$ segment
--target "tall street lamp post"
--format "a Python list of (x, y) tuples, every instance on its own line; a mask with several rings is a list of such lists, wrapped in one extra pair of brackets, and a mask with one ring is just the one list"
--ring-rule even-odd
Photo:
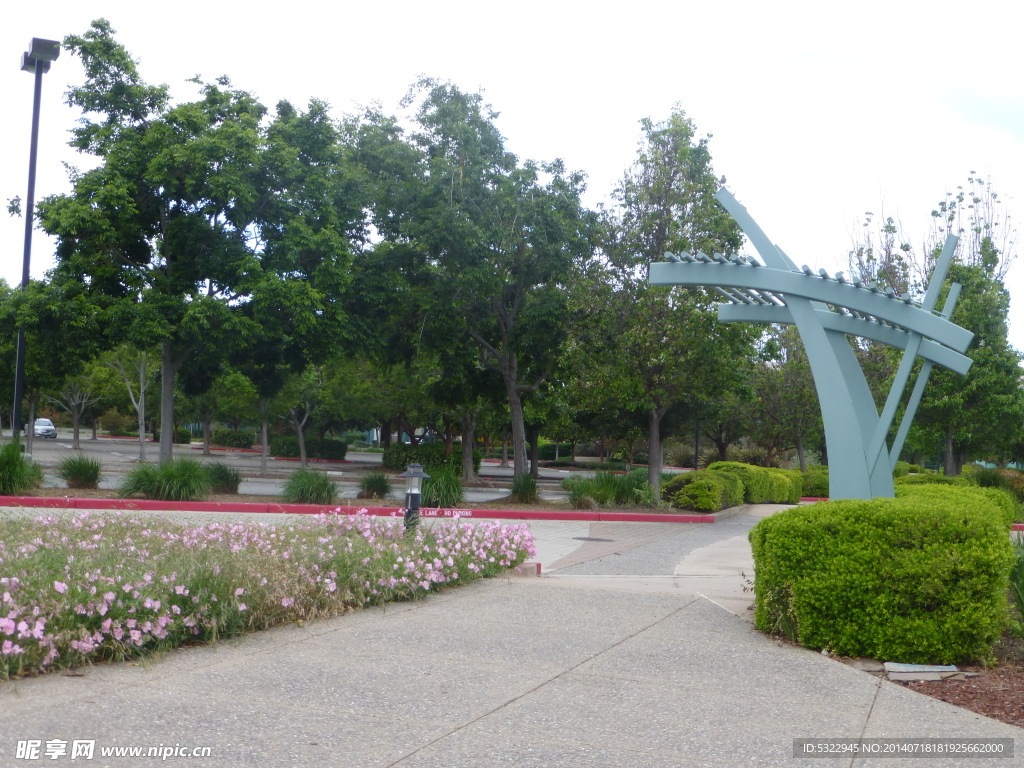
[[(21, 287), (24, 292), (29, 285), (36, 172), (42, 77), (50, 69), (50, 62), (58, 58), (60, 51), (60, 42), (33, 37), (28, 51), (22, 54), (21, 70), (34, 73), (35, 81), (29, 164), (28, 186), (25, 210), (25, 228), (23, 268)], [(16, 367), (12, 425), (15, 438), (20, 434), (22, 426), (21, 407), (25, 383), (25, 335), (23, 327), (19, 327), (16, 351)]]

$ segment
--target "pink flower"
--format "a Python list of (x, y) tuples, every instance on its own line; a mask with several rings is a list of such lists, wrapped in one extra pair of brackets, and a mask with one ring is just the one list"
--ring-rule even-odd
[(54, 587), (57, 592), (61, 594), (65, 593), (67, 589), (67, 584), (59, 581), (54, 581)]
[(289, 597), (290, 598), (283, 598), (281, 602), (282, 606), (288, 608), (286, 607), (291, 607), (294, 603), (294, 599)]
[(243, 611), (247, 610), (247, 605), (244, 603), (239, 603), (238, 607), (240, 611)]

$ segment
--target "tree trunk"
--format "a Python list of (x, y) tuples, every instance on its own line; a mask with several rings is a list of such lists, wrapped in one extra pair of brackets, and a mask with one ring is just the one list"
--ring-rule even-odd
[[(139, 375), (140, 391), (137, 409), (137, 417), (139, 432), (140, 451), (139, 458), (140, 463), (146, 461), (145, 397), (145, 392), (147, 385), (147, 365), (143, 362), (139, 367)], [(171, 436), (173, 441), (173, 433)]]
[(91, 440), (95, 441), (98, 439), (97, 430), (97, 417), (94, 415), (91, 421), (91, 429), (92, 435)]
[(203, 446), (202, 455), (207, 456), (211, 456), (211, 451), (210, 447), (211, 443), (212, 414), (206, 413), (203, 417)]
[(268, 398), (260, 397), (258, 400), (258, 408), (261, 424), (261, 436), (262, 444), (261, 448), (260, 475), (262, 477), (266, 475), (268, 462), (269, 450), (269, 441), (267, 411), (268, 403)]
[(953, 441), (953, 433), (952, 429), (947, 429), (945, 433), (944, 468), (944, 473), (948, 476), (956, 476), (954, 460)]
[(73, 450), (80, 450), (80, 439), (79, 434), (80, 430), (81, 408), (72, 408), (71, 413), (73, 425), (73, 433), (72, 446)]
[(530, 475), (535, 479), (539, 479), (539, 447), (540, 427), (530, 427), (527, 431), (527, 435), (530, 446)]
[(392, 427), (392, 423), (390, 419), (381, 419), (379, 446), (385, 450), (391, 447)]
[(501, 440), (502, 448), (502, 456), (500, 466), (502, 468), (509, 468), (508, 455), (509, 442), (507, 436), (503, 435)]
[(506, 380), (506, 389), (509, 401), (511, 424), (513, 464), (513, 479), (524, 476), (528, 473), (526, 447), (526, 438), (521, 395), (514, 380)]
[(699, 416), (696, 420), (695, 442), (694, 470), (700, 470), (700, 441), (701, 433)]
[(670, 406), (663, 406), (659, 408), (653, 408), (648, 411), (648, 481), (652, 489), (655, 503), (660, 503), (660, 475), (663, 465), (663, 442), (660, 432), (660, 423)]
[(475, 433), (477, 414), (477, 410), (470, 410), (463, 413), (461, 421), (462, 435), (462, 483), (472, 483), (477, 479), (474, 470), (473, 452), (475, 445)]
[(306, 451), (304, 431), (308, 417), (308, 410), (301, 420), (299, 420), (297, 409), (290, 409), (291, 424), (297, 436), (300, 458), (300, 467), (305, 470), (308, 464)]
[(577, 443), (574, 439), (571, 443), (570, 459), (575, 462), (576, 456)]
[(34, 443), (35, 400), (34, 395), (29, 395), (27, 399), (28, 411), (29, 415), (26, 430), (26, 452), (31, 455), (33, 451)]
[[(173, 460), (174, 420), (173, 408), (174, 382), (177, 368), (180, 363), (176, 364), (173, 354), (173, 345), (170, 340), (166, 340), (162, 343), (161, 354), (161, 403), (159, 457), (159, 464), (163, 466)], [(144, 440), (140, 445), (140, 460), (144, 459), (145, 451)]]
[(796, 446), (798, 455), (800, 471), (805, 472), (807, 471), (806, 458), (804, 445), (802, 437), (797, 439)]

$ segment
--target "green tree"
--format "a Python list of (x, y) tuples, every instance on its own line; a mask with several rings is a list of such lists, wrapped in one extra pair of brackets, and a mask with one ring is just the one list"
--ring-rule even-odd
[(712, 400), (740, 384), (741, 361), (750, 355), (751, 329), (718, 324), (714, 301), (703, 289), (651, 286), (647, 281), (648, 264), (663, 258), (664, 252), (695, 251), (735, 253), (742, 241), (740, 229), (712, 197), (719, 184), (713, 172), (707, 138), (697, 139), (692, 121), (677, 107), (665, 122), (641, 121), (643, 133), (637, 159), (613, 194), (617, 205), (605, 214), (605, 265), (593, 265), (589, 274), (576, 287), (579, 339), (567, 349), (577, 357), (574, 367), (597, 388), (613, 393), (624, 409), (642, 409), (647, 415), (649, 478), (657, 499), (663, 458), (663, 421), (671, 409)]
[[(314, 101), (305, 115), (283, 101), (270, 121), (265, 108), (247, 92), (232, 89), (227, 78), (203, 84), (197, 101), (172, 104), (166, 86), (149, 86), (140, 78), (136, 63), (114, 38), (109, 23), (100, 20), (84, 35), (67, 37), (64, 46), (83, 61), (86, 82), (69, 90), (68, 101), (86, 114), (71, 144), (100, 161), (94, 170), (73, 174), (73, 193), (50, 198), (41, 204), (43, 227), (58, 238), (58, 272), (81, 281), (107, 302), (106, 324), (114, 340), (161, 348), (161, 425), (172, 424), (175, 377), (182, 364), (199, 350), (233, 347), (260, 332), (253, 324), (255, 314), (287, 315), (292, 339), (299, 341), (310, 359), (324, 354), (343, 329), (343, 307), (351, 238), (361, 236), (362, 208), (341, 165), (338, 133), (323, 104)], [(161, 429), (160, 461), (171, 458), (171, 429)]]
[[(405, 104), (416, 105), (416, 128), (406, 143), (392, 121), (376, 119), (376, 130), (365, 132), (366, 168), (384, 178), (376, 186), (393, 194), (378, 195), (377, 228), (397, 247), (406, 242), (398, 255), (415, 260), (410, 276), (424, 281), (428, 289), (421, 293), (420, 317), (437, 325), (420, 327), (422, 336), (432, 335), (435, 351), (471, 343), (479, 349), (484, 363), (499, 373), (510, 409), (516, 477), (527, 473), (522, 397), (535, 392), (554, 369), (557, 348), (565, 333), (565, 284), (576, 265), (590, 257), (593, 216), (582, 207), (583, 176), (567, 172), (560, 160), (549, 164), (521, 163), (507, 148), (493, 121), (497, 115), (479, 94), (466, 94), (451, 85), (425, 79), (416, 86)], [(415, 148), (415, 156), (400, 144)]]
[(749, 433), (758, 445), (766, 451), (766, 464), (770, 467), (781, 452), (793, 448), (797, 450), (801, 471), (806, 471), (806, 447), (817, 443), (823, 432), (819, 402), (808, 360), (798, 333), (793, 326), (770, 327), (768, 342), (765, 346), (767, 354), (754, 366), (750, 384), (752, 395), (745, 408), (748, 415)]

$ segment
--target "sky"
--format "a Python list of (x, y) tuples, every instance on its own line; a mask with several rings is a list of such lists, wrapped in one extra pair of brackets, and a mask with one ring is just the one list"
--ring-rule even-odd
[[(421, 75), (451, 81), (466, 91), (480, 92), (500, 114), (496, 122), (510, 149), (522, 159), (562, 160), (588, 175), (587, 205), (607, 203), (618, 180), (635, 159), (641, 119), (665, 120), (677, 103), (709, 139), (715, 171), (770, 237), (799, 265), (842, 270), (866, 211), (897, 218), (915, 246), (925, 239), (936, 204), (973, 174), (990, 180), (1013, 224), (1024, 214), (1024, 87), (1018, 50), (1024, 5), (986, 0), (970, 3), (865, 0), (861, 3), (636, 1), (609, 5), (558, 0), (493, 3), (451, 1), (285, 5), (181, 0), (171, 5), (121, 0), (54, 0), (6, 8), (0, 44), (0, 90), (5, 104), (0, 142), (0, 279), (21, 282), (25, 220), (7, 217), (6, 200), (26, 197), (33, 77), (20, 70), (20, 57), (33, 37), (56, 39), (85, 32), (94, 18), (108, 19), (149, 83), (167, 83), (177, 101), (192, 100), (198, 92), (189, 79), (225, 76), (272, 108), (282, 98), (302, 107), (312, 98), (326, 100), (339, 117), (377, 101), (388, 112), (400, 113), (398, 102)], [(79, 114), (64, 104), (64, 91), (83, 77), (80, 62), (65, 51), (44, 78), (36, 198), (70, 190), (64, 164), (87, 168), (89, 162), (66, 145)], [(1024, 351), (1024, 266), (1015, 262), (1005, 280), (1011, 295), (1010, 340)], [(33, 238), (32, 277), (40, 279), (53, 264), (53, 242), (37, 230)]]

